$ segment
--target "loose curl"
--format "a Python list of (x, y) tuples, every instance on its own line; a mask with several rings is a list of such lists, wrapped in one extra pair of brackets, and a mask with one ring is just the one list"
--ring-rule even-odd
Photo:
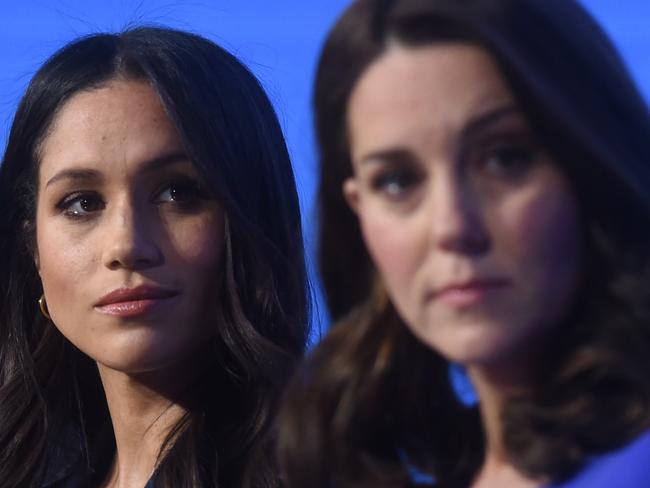
[(102, 86), (113, 79), (139, 80), (151, 84), (180, 136), (189, 159), (196, 166), (227, 215), (224, 264), (214, 296), (219, 308), (214, 337), (200, 352), (204, 372), (195, 384), (188, 385), (188, 414), (173, 428), (160, 452), (156, 474), (156, 487), (273, 487), (279, 484), (271, 429), (279, 393), (306, 344), (308, 307), (298, 200), (289, 158), (275, 112), (257, 80), (238, 60), (213, 43), (198, 36), (165, 28), (141, 27), (118, 34), (96, 34), (71, 43), (52, 56), (34, 76), (17, 110), (0, 173), (0, 394), (0, 479), (5, 487), (38, 487), (54, 469), (70, 462), (71, 451), (80, 450), (86, 466), (84, 483), (98, 483), (106, 473), (115, 448), (106, 401), (95, 363), (69, 343), (40, 313), (36, 302), (42, 291), (33, 256), (39, 149), (58, 111), (75, 94)]
[(336, 326), (307, 360), (289, 387), (280, 421), (280, 458), (289, 488), (410, 485), (409, 466), (433, 475), (441, 487), (466, 486), (477, 473), (484, 455), (484, 438), (477, 409), (458, 402), (450, 382), (447, 362), (412, 336), (387, 299), (377, 272), (365, 248), (357, 219), (343, 199), (342, 184), (352, 174), (346, 118), (348, 98), (360, 76), (393, 42), (409, 47), (456, 40), (475, 44), (491, 53), (531, 126), (567, 176), (578, 197), (585, 220), (586, 271), (583, 286), (571, 316), (545, 349), (544, 363), (533, 379), (533, 393), (510, 398), (502, 412), (504, 444), (514, 465), (528, 476), (560, 481), (574, 474), (589, 456), (617, 448), (650, 427), (650, 259), (650, 119), (648, 110), (611, 42), (584, 9), (571, 0), (358, 0), (346, 11), (330, 33), (321, 56), (315, 87), (316, 126), (320, 153), (320, 266), (328, 304)]

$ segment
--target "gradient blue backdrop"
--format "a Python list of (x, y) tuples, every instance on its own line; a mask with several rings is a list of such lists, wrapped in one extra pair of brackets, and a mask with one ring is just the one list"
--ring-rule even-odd
[[(0, 149), (4, 147), (15, 108), (30, 78), (42, 62), (58, 48), (78, 36), (99, 31), (115, 31), (132, 24), (149, 23), (162, 24), (195, 32), (212, 39), (235, 54), (247, 64), (263, 83), (275, 106), (285, 133), (294, 165), (302, 205), (309, 264), (317, 297), (318, 288), (313, 256), (316, 228), (314, 201), (316, 163), (310, 103), (312, 81), (320, 47), (328, 29), (350, 0), (101, 0), (0, 0)], [(583, 4), (593, 12), (616, 42), (647, 99), (650, 99), (650, 0), (583, 0)], [(326, 329), (327, 318), (322, 301), (317, 298), (314, 313), (316, 339), (320, 329)]]

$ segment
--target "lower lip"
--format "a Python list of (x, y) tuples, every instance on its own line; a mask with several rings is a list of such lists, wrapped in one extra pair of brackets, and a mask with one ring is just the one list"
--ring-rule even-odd
[(147, 299), (119, 302), (113, 303), (95, 307), (98, 312), (108, 315), (124, 318), (131, 318), (149, 315), (168, 305), (176, 296), (171, 297)]
[(449, 289), (440, 293), (435, 295), (434, 299), (447, 305), (458, 308), (467, 307), (480, 304), (486, 301), (491, 294), (505, 288), (505, 283), (495, 283), (493, 284), (484, 284), (460, 288)]

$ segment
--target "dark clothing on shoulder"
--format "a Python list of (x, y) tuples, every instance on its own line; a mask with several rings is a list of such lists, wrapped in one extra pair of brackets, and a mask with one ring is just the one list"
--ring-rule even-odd
[[(105, 469), (100, 473), (94, 472), (87, 462), (83, 453), (83, 440), (81, 434), (75, 429), (68, 429), (60, 443), (52, 448), (48, 462), (44, 481), (40, 488), (91, 488), (99, 485), (105, 474)], [(113, 457), (112, 433), (108, 431), (99, 436), (98, 441), (102, 445), (97, 453), (104, 454), (106, 460)], [(143, 488), (155, 488), (154, 476), (152, 477)]]

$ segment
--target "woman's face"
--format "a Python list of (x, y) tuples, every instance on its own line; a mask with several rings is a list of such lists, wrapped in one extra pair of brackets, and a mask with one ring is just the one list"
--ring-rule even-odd
[(50, 314), (57, 328), (79, 349), (104, 366), (128, 373), (151, 371), (178, 362), (191, 353), (210, 332), (224, 238), (224, 212), (205, 187), (203, 180), (185, 153), (177, 132), (152, 88), (145, 82), (114, 80), (99, 88), (80, 92), (62, 106), (41, 146), (36, 219), (36, 262)]
[(449, 359), (468, 365), (485, 365), (513, 358), (567, 316), (580, 278), (581, 248), (581, 227), (578, 203), (566, 178), (536, 139), (492, 59), (481, 48), (461, 43), (441, 43), (418, 48), (392, 47), (366, 70), (353, 90), (348, 109), (348, 124), (354, 176), (344, 183), (344, 193), (359, 218), (365, 242), (399, 313), (418, 338)]

